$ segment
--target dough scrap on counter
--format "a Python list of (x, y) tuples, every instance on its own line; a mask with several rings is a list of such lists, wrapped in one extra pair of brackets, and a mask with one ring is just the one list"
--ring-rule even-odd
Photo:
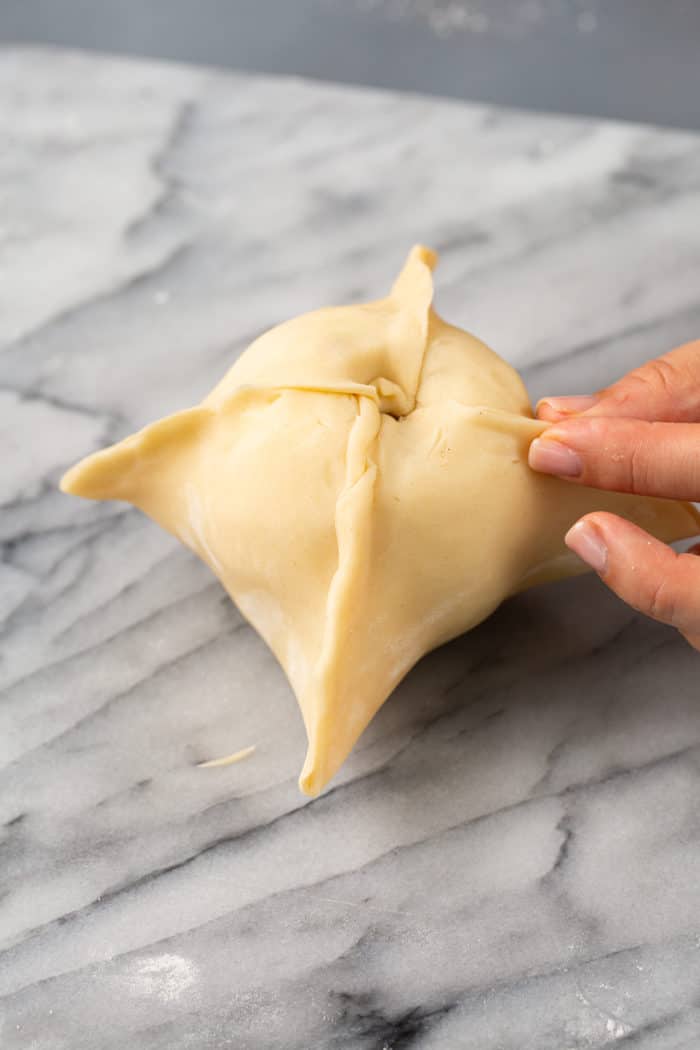
[(256, 752), (256, 745), (251, 745), (235, 752), (229, 755), (204, 761), (197, 763), (197, 768), (205, 769), (226, 767), (240, 762), (250, 757)]
[(110, 448), (92, 454), (64, 475), (63, 491), (94, 499), (122, 499), (139, 507), (203, 559), (280, 661), (299, 701), (309, 741), (299, 787), (315, 796), (338, 770), (365, 727), (402, 678), (425, 653), (481, 622), (508, 596), (532, 585), (586, 570), (564, 545), (564, 533), (581, 515), (595, 509), (618, 512), (667, 542), (698, 533), (698, 515), (689, 504), (600, 492), (534, 473), (526, 464), (529, 444), (547, 425), (534, 419), (527, 393), (517, 372), (475, 337), (444, 322), (432, 309), (434, 253), (419, 245), (412, 250), (388, 297), (368, 304), (322, 309), (279, 325), (254, 341), (200, 405), (164, 418)]

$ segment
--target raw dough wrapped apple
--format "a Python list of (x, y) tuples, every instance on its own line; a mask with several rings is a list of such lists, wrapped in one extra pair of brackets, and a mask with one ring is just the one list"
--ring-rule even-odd
[(583, 567), (562, 543), (566, 530), (580, 515), (598, 508), (620, 513), (667, 542), (697, 533), (698, 517), (689, 504), (599, 492), (535, 474), (527, 465), (528, 445), (547, 426), (534, 418), (519, 374), (477, 339), (441, 320), (432, 309), (434, 253), (416, 246), (387, 298), (365, 305), (323, 309), (281, 324), (256, 340), (199, 406), (168, 416), (114, 446), (90, 456), (64, 475), (62, 489), (87, 498), (125, 500), (139, 507), (203, 558), (280, 661), (298, 698), (308, 735), (308, 751), (299, 784), (304, 792), (316, 795), (338, 770), (367, 724), (401, 679), (426, 652), (481, 622), (509, 595), (531, 585), (582, 571)]

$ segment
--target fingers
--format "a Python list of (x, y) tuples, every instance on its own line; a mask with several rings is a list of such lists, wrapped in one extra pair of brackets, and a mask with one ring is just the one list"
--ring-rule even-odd
[(700, 501), (700, 424), (651, 423), (634, 419), (592, 418), (586, 416), (564, 421), (551, 427), (530, 445), (529, 463), (534, 470), (562, 477), (588, 486), (616, 491), (696, 501)]
[(590, 411), (598, 405), (601, 394), (591, 395), (552, 397), (542, 399), (537, 403), (536, 414), (539, 419), (549, 422), (557, 422)]
[(565, 398), (548, 397), (541, 400), (537, 407), (537, 417), (550, 422), (557, 422), (585, 412), (587, 417), (600, 416), (614, 416), (666, 422), (700, 422), (700, 341), (695, 341), (681, 347), (636, 369), (609, 387), (592, 396)]
[(700, 559), (689, 553), (680, 555), (633, 524), (612, 514), (600, 512), (586, 515), (566, 535), (566, 545), (596, 571), (610, 588), (632, 607), (656, 620), (677, 628), (696, 648), (700, 648)]

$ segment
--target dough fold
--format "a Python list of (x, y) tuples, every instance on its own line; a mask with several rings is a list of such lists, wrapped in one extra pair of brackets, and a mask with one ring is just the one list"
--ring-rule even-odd
[(567, 528), (591, 509), (618, 512), (667, 542), (697, 534), (699, 515), (690, 504), (596, 491), (533, 473), (527, 465), (528, 444), (547, 427), (535, 418), (519, 374), (475, 337), (444, 322), (432, 309), (434, 253), (420, 246), (414, 248), (387, 298), (369, 304), (323, 309), (283, 323), (254, 341), (200, 405), (168, 416), (116, 445), (87, 457), (63, 477), (62, 490), (88, 498), (125, 500), (137, 506), (200, 555), (280, 660), (298, 699), (310, 744), (299, 782), (305, 793), (315, 796), (336, 773), (370, 720), (406, 672), (428, 651), (481, 622), (509, 595), (532, 585), (586, 570), (562, 543)]

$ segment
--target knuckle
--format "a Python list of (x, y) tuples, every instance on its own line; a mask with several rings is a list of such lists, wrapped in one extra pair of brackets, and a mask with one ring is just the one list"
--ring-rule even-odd
[(644, 492), (647, 486), (649, 470), (648, 467), (648, 461), (644, 445), (640, 442), (635, 442), (632, 447), (627, 462), (627, 484), (629, 492)]
[(664, 575), (651, 582), (646, 600), (648, 614), (654, 619), (664, 623), (673, 625), (675, 621), (676, 609), (676, 599), (673, 588), (669, 585), (669, 581)]
[(679, 378), (677, 366), (669, 360), (662, 358), (657, 358), (632, 371), (627, 377), (625, 384), (626, 389), (620, 392), (626, 401), (631, 397), (643, 399), (672, 396), (673, 392), (678, 389)]
[(648, 363), (645, 370), (648, 374), (647, 381), (653, 389), (671, 397), (681, 384), (685, 381), (678, 366), (669, 357), (660, 357)]
[(635, 369), (602, 392), (607, 404), (620, 413), (633, 415), (638, 406), (655, 406), (656, 411), (676, 421), (681, 417), (690, 421), (697, 419), (700, 411), (700, 341), (686, 345), (652, 360)]

